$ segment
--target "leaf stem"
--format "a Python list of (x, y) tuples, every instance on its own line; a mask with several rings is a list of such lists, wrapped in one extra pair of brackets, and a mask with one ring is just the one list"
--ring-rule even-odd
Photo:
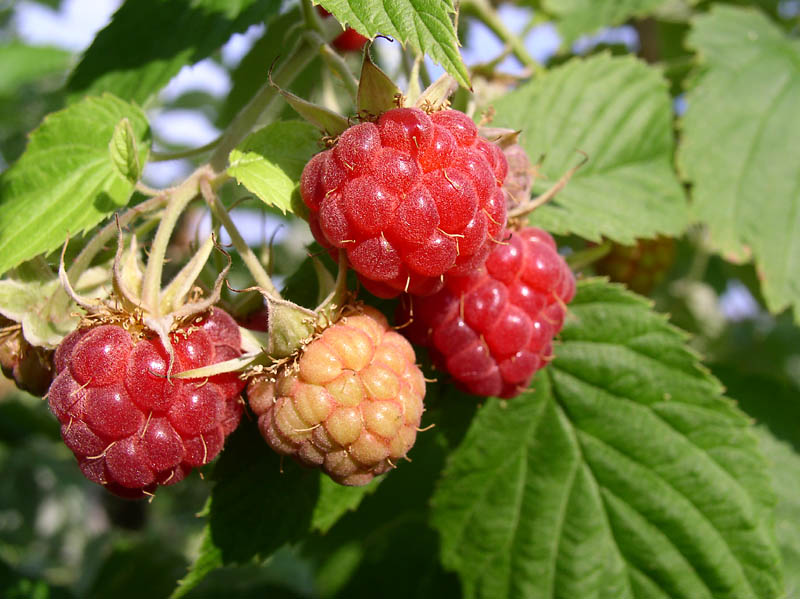
[(487, 26), (505, 43), (509, 46), (518, 60), (534, 74), (540, 74), (544, 72), (544, 67), (530, 55), (519, 36), (513, 34), (499, 17), (487, 0), (461, 0), (461, 10), (480, 19)]
[(234, 246), (239, 253), (257, 285), (274, 297), (279, 298), (280, 296), (271, 279), (251, 248), (244, 240), (227, 211), (214, 191), (211, 184), (207, 179), (203, 179), (200, 183), (202, 194), (215, 218), (220, 222), (229, 235)]

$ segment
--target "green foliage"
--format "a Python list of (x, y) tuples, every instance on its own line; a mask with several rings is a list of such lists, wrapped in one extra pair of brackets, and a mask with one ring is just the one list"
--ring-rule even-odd
[(319, 4), (335, 16), (339, 22), (350, 26), (360, 33), (371, 38), (378, 34), (390, 36), (403, 44), (407, 44), (419, 53), (426, 54), (438, 63), (462, 85), (469, 88), (469, 75), (458, 50), (458, 41), (451, 17), (454, 8), (452, 0), (388, 0), (377, 3), (353, 3), (346, 0), (320, 0)]
[(683, 134), (677, 158), (682, 171), (693, 187), (693, 218), (707, 224), (714, 249), (739, 260), (753, 257), (763, 275), (763, 292), (769, 309), (776, 312), (790, 306), (800, 315), (800, 287), (797, 276), (797, 266), (800, 260), (800, 221), (795, 217), (800, 200), (797, 175), (797, 162), (791, 150), (800, 135), (800, 121), (795, 117), (800, 100), (800, 41), (787, 37), (765, 17), (754, 10), (717, 6), (709, 14), (695, 18), (689, 43), (698, 53), (700, 69), (687, 97), (689, 109), (682, 121)]
[(267, 204), (278, 208), (285, 213), (292, 210), (291, 203), (292, 194), (297, 185), (304, 166), (311, 156), (320, 150), (319, 133), (312, 125), (300, 122), (276, 122), (252, 134), (238, 147), (231, 152), (229, 160), (228, 174)]
[(17, 42), (11, 42), (0, 46), (0, 63), (4, 64), (0, 75), (0, 96), (6, 96), (15, 93), (20, 86), (32, 83), (44, 77), (62, 72), (69, 66), (72, 56), (69, 52), (58, 48), (45, 46), (30, 46)]
[(117, 12), (108, 26), (100, 32), (70, 77), (68, 88), (74, 100), (89, 94), (98, 95), (104, 92), (110, 92), (121, 98), (144, 105), (186, 64), (192, 64), (208, 56), (222, 45), (233, 33), (241, 31), (277, 12), (280, 3), (273, 0), (127, 0)]
[(556, 16), (558, 30), (562, 37), (564, 44), (570, 44), (581, 35), (594, 33), (602, 27), (621, 24), (631, 17), (645, 15), (655, 8), (667, 3), (665, 0), (543, 0), (542, 4), (549, 14)]
[(665, 83), (657, 72), (632, 58), (601, 55), (587, 59), (577, 58), (524, 85), (493, 103), (497, 116), (493, 124), (522, 130), (521, 142), (532, 160), (543, 157), (534, 191), (542, 191), (554, 183), (586, 155), (588, 160), (554, 201), (535, 211), (531, 218), (532, 223), (558, 233), (579, 235), (597, 241), (603, 236), (628, 244), (641, 237), (653, 237), (658, 233), (677, 235), (683, 231), (687, 222), (687, 203), (672, 166), (673, 155), (672, 110)]
[(698, 366), (695, 356), (684, 347), (684, 337), (635, 296), (595, 281), (581, 285), (551, 368), (537, 376), (532, 393), (506, 403), (493, 400), (481, 409), (462, 445), (452, 455), (434, 498), (434, 523), (442, 535), (444, 563), (459, 572), (468, 597), (555, 596), (586, 597), (776, 597), (780, 592), (779, 558), (771, 533), (769, 481), (746, 418), (720, 396), (721, 385)]
[(146, 162), (149, 149), (150, 130), (145, 116), (140, 109), (109, 94), (99, 97), (88, 97), (59, 112), (49, 115), (31, 135), (27, 149), (18, 162), (0, 176), (0, 274), (37, 255), (60, 247), (68, 236), (77, 236), (129, 202), (135, 184), (119, 173), (108, 147), (120, 119), (127, 118), (139, 144), (139, 165)]

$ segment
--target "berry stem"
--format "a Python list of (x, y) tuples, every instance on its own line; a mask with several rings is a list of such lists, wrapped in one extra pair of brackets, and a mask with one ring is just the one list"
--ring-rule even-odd
[(317, 34), (313, 32), (308, 32), (308, 36), (319, 44), (320, 49), (320, 53), (327, 66), (337, 75), (344, 85), (349, 95), (355, 100), (358, 93), (358, 82), (341, 55), (337, 52)]
[(274, 297), (279, 298), (280, 296), (271, 279), (253, 251), (240, 234), (229, 214), (214, 191), (209, 180), (204, 178), (200, 182), (201, 192), (215, 218), (219, 221), (228, 233), (234, 246), (239, 253), (257, 285)]
[(209, 175), (209, 168), (205, 166), (198, 169), (178, 186), (165, 192), (168, 202), (155, 236), (149, 255), (142, 285), (142, 305), (151, 315), (156, 316), (161, 315), (159, 298), (163, 268), (167, 249), (173, 231), (181, 215), (187, 206), (199, 193), (200, 180)]
[(529, 68), (534, 75), (538, 75), (544, 73), (544, 67), (529, 54), (522, 41), (508, 29), (487, 0), (462, 0), (460, 7), (465, 13), (474, 15), (484, 22), (500, 39), (510, 47), (514, 54), (525, 67)]

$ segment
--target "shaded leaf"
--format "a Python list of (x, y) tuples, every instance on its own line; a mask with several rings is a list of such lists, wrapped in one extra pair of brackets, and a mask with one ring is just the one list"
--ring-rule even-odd
[(752, 255), (763, 274), (763, 292), (768, 307), (773, 313), (792, 305), (800, 318), (800, 283), (797, 274), (800, 263), (800, 178), (796, 157), (791, 150), (800, 136), (800, 121), (797, 117), (797, 108), (800, 104), (800, 42), (787, 37), (765, 17), (756, 11), (718, 5), (708, 14), (695, 18), (688, 44), (698, 51), (702, 68), (687, 95), (688, 109), (682, 122), (683, 135), (677, 161), (687, 181), (692, 184), (693, 218), (708, 224), (712, 247), (725, 255), (742, 260)]
[(600, 28), (622, 24), (632, 17), (644, 15), (667, 0), (545, 0), (541, 3), (548, 13), (556, 17), (556, 24), (565, 44), (569, 45), (581, 35), (595, 33)]
[(278, 11), (280, 3), (273, 0), (127, 0), (114, 15), (109, 25), (99, 33), (72, 74), (67, 86), (74, 100), (80, 96), (108, 91), (122, 98), (144, 104), (170, 80), (185, 65), (194, 63), (207, 57), (225, 43), (233, 33), (244, 31), (250, 25), (261, 21)]
[(537, 194), (544, 191), (581, 160), (580, 151), (588, 155), (588, 161), (555, 198), (532, 213), (531, 222), (557, 233), (573, 233), (595, 241), (604, 236), (629, 245), (637, 238), (653, 237), (659, 233), (677, 236), (687, 224), (687, 206), (683, 191), (672, 167), (673, 153), (672, 109), (666, 83), (657, 71), (631, 57), (618, 58), (601, 55), (587, 59), (575, 59), (506, 95), (495, 103), (497, 115), (493, 125), (522, 131), (521, 142), (532, 161), (544, 157), (534, 189)]
[(708, 598), (777, 597), (781, 589), (778, 556), (771, 529), (773, 499), (765, 466), (745, 416), (720, 395), (721, 385), (698, 365), (682, 334), (649, 308), (643, 299), (594, 279), (581, 285), (556, 350), (556, 360), (536, 377), (532, 392), (507, 402), (490, 400), (479, 412), (463, 443), (452, 455), (433, 500), (433, 522), (442, 535), (444, 563), (459, 572), (467, 597), (679, 597)]
[(20, 86), (30, 83), (42, 77), (59, 73), (67, 69), (72, 57), (71, 53), (62, 49), (48, 46), (30, 46), (14, 41), (0, 46), (0, 64), (4, 65), (0, 73), (0, 95), (4, 96), (15, 94)]

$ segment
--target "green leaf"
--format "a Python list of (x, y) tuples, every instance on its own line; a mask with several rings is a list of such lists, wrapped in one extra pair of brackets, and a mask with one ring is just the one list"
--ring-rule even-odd
[(492, 399), (482, 407), (460, 447), (452, 454), (433, 500), (433, 522), (441, 534), (444, 565), (459, 572), (467, 597), (638, 597), (645, 599), (678, 597), (739, 599), (780, 597), (779, 559), (771, 528), (773, 498), (765, 464), (745, 416), (720, 395), (721, 385), (697, 364), (696, 357), (686, 348), (684, 336), (651, 310), (644, 299), (594, 279), (581, 284), (556, 351), (556, 360), (536, 377), (533, 391), (507, 402)]
[(271, 0), (127, 0), (114, 15), (109, 25), (99, 33), (72, 74), (67, 86), (74, 100), (79, 96), (109, 91), (122, 98), (144, 104), (170, 80), (185, 65), (194, 63), (209, 56), (227, 41), (233, 33), (244, 31), (249, 26), (264, 20), (278, 11), (281, 3)]
[(542, 5), (549, 14), (556, 17), (556, 25), (565, 45), (569, 45), (581, 35), (594, 33), (600, 28), (622, 24), (632, 17), (644, 15), (667, 0), (543, 0)]
[(119, 174), (109, 153), (109, 143), (120, 120), (128, 118), (139, 146), (139, 164), (146, 163), (150, 142), (150, 131), (144, 114), (140, 109), (109, 94), (98, 97), (90, 97), (63, 110), (49, 115), (31, 135), (26, 151), (14, 165), (0, 176), (0, 274), (37, 255), (60, 247), (68, 236), (75, 236), (97, 224), (105, 217), (128, 203), (134, 188), (133, 183)]
[(342, 516), (357, 506), (362, 497), (374, 490), (377, 482), (360, 489), (353, 489), (333, 484), (320, 472), (302, 468), (290, 460), (284, 460), (269, 448), (252, 425), (241, 427), (227, 442), (226, 449), (214, 469), (215, 484), (207, 511), (208, 524), (200, 554), (173, 595), (173, 599), (183, 597), (210, 572), (219, 567), (233, 563), (245, 563), (255, 558), (265, 559), (285, 544), (301, 541), (311, 529), (327, 530)]
[(17, 93), (20, 86), (33, 82), (38, 79), (46, 76), (60, 73), (69, 67), (72, 56), (70, 52), (58, 48), (45, 46), (29, 46), (15, 41), (0, 46), (0, 64), (4, 65), (0, 73), (0, 96), (8, 96)]
[(135, 185), (138, 181), (141, 175), (141, 166), (139, 160), (139, 153), (137, 149), (135, 134), (128, 118), (123, 118), (116, 126), (113, 133), (112, 139), (109, 143), (109, 150), (113, 164), (119, 174)]
[(297, 121), (276, 122), (252, 134), (238, 147), (230, 153), (228, 173), (268, 205), (275, 206), (284, 212), (291, 211), (291, 197), (305, 165), (312, 156), (321, 149), (319, 142), (319, 133), (312, 125)]
[(763, 427), (757, 427), (761, 448), (770, 463), (770, 469), (778, 501), (776, 508), (775, 525), (777, 540), (783, 558), (785, 577), (785, 597), (800, 597), (800, 455), (789, 445), (777, 439)]
[(533, 161), (544, 156), (534, 190), (538, 193), (545, 190), (582, 159), (579, 151), (588, 154), (588, 161), (554, 199), (534, 212), (530, 221), (549, 230), (564, 234), (573, 233), (595, 241), (604, 236), (629, 245), (637, 238), (653, 237), (658, 234), (677, 235), (683, 231), (687, 222), (687, 206), (683, 191), (672, 167), (673, 153), (672, 108), (665, 81), (656, 70), (631, 57), (615, 58), (604, 54), (587, 59), (576, 59), (519, 88), (496, 102), (497, 117), (492, 125), (522, 130), (521, 143)]
[(380, 2), (353, 2), (349, 0), (322, 0), (318, 2), (341, 23), (348, 25), (363, 35), (373, 38), (378, 34), (390, 36), (404, 45), (408, 44), (416, 51), (427, 55), (439, 64), (465, 87), (470, 88), (469, 76), (458, 49), (459, 44), (451, 16), (454, 12), (453, 0), (384, 0)]
[(768, 309), (776, 312), (793, 305), (796, 319), (800, 317), (800, 288), (797, 275), (800, 264), (800, 180), (794, 148), (800, 135), (800, 121), (797, 117), (797, 108), (800, 104), (800, 41), (787, 38), (766, 18), (754, 10), (715, 6), (711, 12), (695, 19), (688, 43), (699, 52), (702, 70), (687, 95), (688, 108), (682, 123), (683, 135), (677, 161), (685, 178), (692, 184), (693, 218), (708, 224), (713, 248), (738, 260), (752, 255), (763, 276), (763, 292)]

